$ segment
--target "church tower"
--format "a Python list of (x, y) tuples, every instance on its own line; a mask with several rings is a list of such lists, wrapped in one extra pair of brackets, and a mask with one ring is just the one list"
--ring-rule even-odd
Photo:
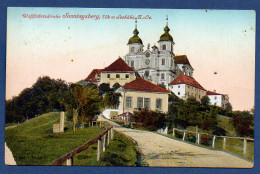
[(173, 47), (175, 43), (174, 42), (172, 37), (169, 32), (170, 30), (170, 28), (168, 26), (168, 15), (166, 18), (166, 25), (164, 29), (165, 33), (164, 33), (160, 36), (160, 40), (158, 41), (159, 45), (159, 51), (165, 52), (169, 52), (173, 53)]
[(127, 55), (129, 56), (127, 60), (125, 59), (126, 62), (131, 68), (136, 69), (137, 69), (138, 63), (135, 59), (135, 58), (138, 54), (142, 53), (143, 49), (143, 43), (139, 36), (138, 37), (139, 32), (137, 28), (137, 19), (135, 19), (135, 28), (133, 32), (134, 36), (132, 36), (129, 40), (127, 45), (129, 46), (129, 53)]

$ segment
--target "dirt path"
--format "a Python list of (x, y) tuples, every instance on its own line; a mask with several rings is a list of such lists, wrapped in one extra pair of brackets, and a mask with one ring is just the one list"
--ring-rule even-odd
[(16, 163), (13, 157), (12, 153), (6, 144), (5, 142), (5, 164), (8, 165), (16, 165)]
[[(144, 156), (144, 160), (149, 166), (160, 167), (206, 167), (241, 168), (253, 168), (253, 163), (248, 161), (221, 151), (212, 150), (200, 147), (166, 137), (155, 133), (133, 129), (124, 128), (120, 127), (116, 124), (115, 130), (128, 136), (137, 142), (138, 147)], [(104, 117), (100, 119), (105, 121)], [(109, 121), (111, 124), (115, 124), (113, 122)]]

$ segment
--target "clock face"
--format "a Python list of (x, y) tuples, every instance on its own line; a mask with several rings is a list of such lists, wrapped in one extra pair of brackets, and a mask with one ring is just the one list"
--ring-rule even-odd
[(150, 57), (150, 53), (148, 51), (145, 55), (147, 58)]
[(145, 62), (146, 65), (149, 65), (150, 61), (149, 59), (146, 59)]

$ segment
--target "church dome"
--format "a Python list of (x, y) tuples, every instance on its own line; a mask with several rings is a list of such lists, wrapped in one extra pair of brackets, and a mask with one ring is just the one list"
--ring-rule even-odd
[(139, 32), (136, 27), (135, 30), (133, 32), (134, 36), (129, 39), (128, 44), (137, 43), (143, 44), (142, 41), (139, 36), (138, 37)]
[(170, 29), (167, 24), (166, 27), (164, 29), (165, 33), (160, 36), (160, 40), (158, 41), (172, 41), (173, 43), (173, 38), (172, 37), (169, 33)]

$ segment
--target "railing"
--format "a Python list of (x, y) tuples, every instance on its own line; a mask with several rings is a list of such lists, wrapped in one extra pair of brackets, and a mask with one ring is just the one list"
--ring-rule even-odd
[[(98, 143), (97, 148), (97, 161), (99, 161), (101, 160), (102, 150), (103, 152), (106, 150), (106, 146), (109, 145), (111, 139), (112, 141), (114, 137), (114, 133), (113, 126), (111, 126), (104, 132), (93, 139), (87, 142), (81, 146), (71, 152), (56, 160), (49, 165), (53, 166), (60, 165), (66, 161), (66, 165), (69, 166), (73, 165), (73, 156), (83, 151), (89, 147), (90, 146), (97, 142)], [(93, 127), (93, 123), (92, 121), (92, 125)], [(101, 124), (100, 125), (101, 127)]]
[(231, 139), (240, 139), (244, 140), (243, 149), (243, 154), (246, 155), (247, 151), (247, 143), (248, 139), (250, 141), (254, 141), (254, 139), (245, 137), (235, 137), (219, 136), (210, 134), (202, 132), (199, 132), (187, 130), (182, 130), (174, 128), (173, 129), (173, 137), (175, 137), (175, 131), (185, 132), (183, 134), (182, 140), (185, 141), (186, 136), (186, 132), (187, 132), (191, 133), (196, 134), (196, 143), (199, 144), (200, 144), (201, 135), (206, 134), (204, 135), (208, 135), (212, 137), (212, 148), (215, 148), (215, 142), (217, 137), (223, 138), (223, 150), (226, 150), (226, 141), (228, 138)]

